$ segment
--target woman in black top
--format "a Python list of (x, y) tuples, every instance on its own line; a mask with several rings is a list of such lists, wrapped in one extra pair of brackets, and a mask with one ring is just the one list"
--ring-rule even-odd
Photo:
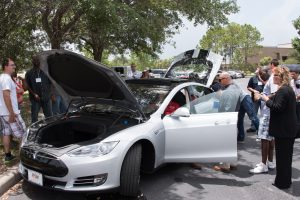
[(270, 117), (269, 132), (271, 136), (275, 137), (276, 163), (277, 170), (274, 185), (280, 189), (284, 189), (289, 188), (291, 184), (292, 164), (293, 149), (296, 133), (297, 128), (296, 107), (296, 101), (295, 94), (293, 90), (290, 86), (290, 81), (289, 72), (288, 68), (284, 67), (278, 67), (274, 69), (274, 83), (280, 86), (279, 87), (278, 91), (272, 96), (270, 98), (264, 95), (261, 96), (262, 100), (266, 101), (266, 105), (270, 108)]

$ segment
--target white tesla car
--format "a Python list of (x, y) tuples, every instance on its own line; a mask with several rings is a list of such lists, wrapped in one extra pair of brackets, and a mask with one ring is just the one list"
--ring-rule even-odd
[[(219, 55), (203, 50), (191, 50), (177, 56), (163, 79), (128, 80), (126, 84), (113, 70), (101, 64), (77, 54), (63, 50), (51, 50), (39, 54), (41, 68), (47, 75), (69, 105), (67, 113), (36, 122), (29, 127), (23, 139), (20, 154), (21, 160), (19, 170), (25, 180), (41, 186), (68, 191), (103, 191), (117, 188), (122, 195), (135, 196), (138, 192), (140, 171), (151, 172), (164, 163), (177, 162), (191, 163), (196, 162), (234, 162), (237, 158), (236, 128), (237, 116), (236, 112), (219, 113), (219, 101), (218, 94), (212, 92), (209, 86), (218, 70), (222, 59)], [(181, 80), (172, 78), (179, 71), (193, 69), (197, 72), (204, 69), (209, 71), (210, 76), (201, 81), (207, 85), (188, 80)]]

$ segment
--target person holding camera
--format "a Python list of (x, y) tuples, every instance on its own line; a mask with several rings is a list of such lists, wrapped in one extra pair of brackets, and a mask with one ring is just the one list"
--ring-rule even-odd
[(290, 86), (290, 80), (289, 69), (285, 67), (276, 67), (273, 72), (273, 78), (274, 84), (278, 84), (278, 89), (276, 93), (269, 97), (264, 94), (257, 94), (266, 104), (270, 109), (270, 118), (269, 129), (270, 135), (275, 138), (276, 168), (276, 176), (275, 181), (273, 185), (280, 189), (286, 189), (290, 187), (292, 182), (292, 164), (293, 150), (295, 139), (297, 132), (297, 120), (295, 108), (296, 106), (296, 101), (295, 94), (293, 90)]

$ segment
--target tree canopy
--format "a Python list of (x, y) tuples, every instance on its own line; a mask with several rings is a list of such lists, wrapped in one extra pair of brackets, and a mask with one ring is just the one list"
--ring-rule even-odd
[(208, 30), (205, 35), (201, 38), (200, 42), (200, 46), (203, 48), (210, 49), (225, 56), (225, 59), (229, 59), (230, 67), (241, 68), (248, 68), (248, 58), (254, 55), (256, 51), (255, 50), (261, 47), (257, 44), (263, 39), (259, 31), (254, 27), (248, 24), (241, 25), (236, 23), (231, 23), (223, 27), (214, 27)]
[(299, 63), (300, 61), (299, 57), (300, 51), (300, 16), (295, 20), (294, 19), (293, 24), (295, 28), (298, 32), (299, 37), (297, 39), (297, 37), (293, 39), (292, 40), (292, 44), (294, 48), (298, 52), (298, 56), (297, 57)]
[(138, 56), (146, 54), (154, 58), (161, 50), (162, 45), (166, 43), (171, 36), (177, 32), (179, 27), (184, 25), (181, 19), (184, 17), (194, 21), (195, 25), (206, 23), (210, 27), (228, 23), (227, 15), (238, 12), (238, 7), (235, 0), (195, 0), (189, 1), (175, 0), (171, 1), (165, 0), (60, 0), (26, 0), (22, 1), (4, 0), (0, 4), (0, 10), (2, 14), (0, 17), (0, 23), (5, 24), (0, 31), (0, 51), (2, 56), (14, 54), (14, 56), (23, 58), (23, 63), (30, 61), (31, 54), (42, 49), (50, 48), (55, 49), (73, 47), (88, 55), (92, 55), (94, 59), (100, 61), (104, 58), (105, 54), (117, 54), (132, 53)]

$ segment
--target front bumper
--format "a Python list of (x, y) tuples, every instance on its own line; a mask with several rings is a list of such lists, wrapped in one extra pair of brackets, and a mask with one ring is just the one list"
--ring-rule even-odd
[[(64, 155), (57, 159), (65, 166), (67, 170), (67, 174), (63, 177), (59, 177), (60, 173), (57, 177), (54, 170), (51, 171), (51, 176), (49, 176), (49, 169), (47, 172), (45, 169), (41, 168), (35, 164), (31, 165), (22, 161), (22, 158), (20, 163), (19, 170), (24, 179), (34, 184), (49, 188), (62, 190), (67, 191), (80, 191), (84, 192), (95, 191), (102, 191), (111, 190), (119, 187), (120, 183), (120, 172), (122, 163), (122, 159), (114, 153), (97, 157), (71, 157), (67, 155)], [(41, 181), (37, 182), (30, 180), (28, 171), (32, 177), (32, 172), (37, 172), (40, 176)], [(61, 168), (60, 171), (57, 172), (61, 172)]]

